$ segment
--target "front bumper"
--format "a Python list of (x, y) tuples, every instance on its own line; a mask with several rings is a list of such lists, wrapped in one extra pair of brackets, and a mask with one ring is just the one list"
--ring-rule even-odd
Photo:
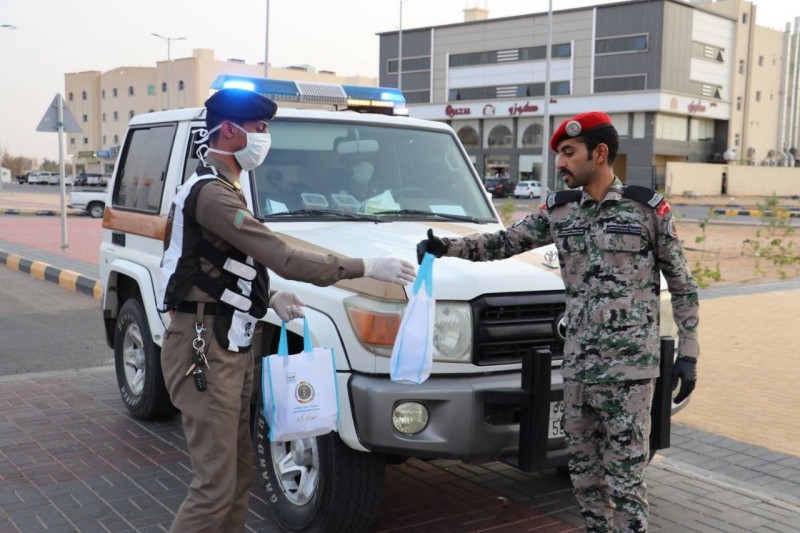
[[(520, 372), (496, 375), (462, 376), (447, 377), (433, 376), (420, 385), (393, 382), (386, 376), (353, 375), (349, 382), (349, 392), (357, 436), (362, 445), (369, 450), (383, 453), (420, 458), (449, 458), (475, 463), (488, 462), (516, 456), (520, 443), (520, 409), (509, 405), (502, 405), (493, 400), (496, 390), (520, 390)], [(400, 433), (392, 427), (392, 411), (398, 403), (410, 400), (424, 404), (429, 412), (429, 423), (421, 433), (411, 436)], [(553, 369), (551, 373), (551, 387), (556, 394), (563, 391), (563, 382), (559, 370)], [(565, 445), (563, 437), (547, 440), (547, 449), (555, 451), (563, 451)], [(543, 423), (537, 431), (548, 431), (547, 424)]]

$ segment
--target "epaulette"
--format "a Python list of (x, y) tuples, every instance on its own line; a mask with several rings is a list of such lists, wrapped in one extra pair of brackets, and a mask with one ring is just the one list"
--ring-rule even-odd
[(549, 210), (562, 205), (572, 202), (580, 202), (583, 193), (579, 190), (562, 190), (548, 195), (545, 205), (545, 207)]
[(634, 185), (624, 185), (622, 191), (622, 196), (649, 205), (652, 209), (657, 209), (660, 204), (665, 200), (664, 196), (659, 193), (658, 192), (646, 187)]

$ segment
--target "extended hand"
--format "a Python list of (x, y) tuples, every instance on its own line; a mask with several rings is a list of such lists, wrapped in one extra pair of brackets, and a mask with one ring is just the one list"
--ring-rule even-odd
[(678, 382), (680, 379), (680, 387), (678, 395), (673, 399), (676, 404), (683, 402), (691, 393), (695, 389), (697, 377), (696, 370), (696, 360), (685, 357), (678, 357), (674, 363), (672, 375), (672, 390), (674, 391), (678, 386)]
[(304, 315), (303, 307), (305, 304), (296, 294), (283, 291), (277, 291), (271, 298), (269, 302), (270, 306), (282, 320), (287, 322), (297, 318), (302, 318)]
[(413, 264), (406, 261), (395, 258), (364, 258), (365, 272), (365, 276), (378, 280), (405, 285), (412, 282), (416, 279), (416, 270)]
[(449, 245), (442, 239), (434, 236), (432, 228), (427, 231), (428, 238), (419, 242), (417, 246), (417, 251), (418, 263), (421, 264), (423, 257), (426, 252), (431, 254), (438, 258), (443, 256), (447, 252)]

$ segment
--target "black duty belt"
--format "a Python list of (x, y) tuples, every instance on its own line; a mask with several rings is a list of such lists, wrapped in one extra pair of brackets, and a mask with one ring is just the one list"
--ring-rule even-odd
[[(198, 304), (203, 302), (182, 301), (178, 304), (176, 310), (183, 313), (197, 313)], [(205, 315), (215, 315), (217, 311), (218, 304), (215, 302), (206, 302), (204, 306), (203, 313)]]

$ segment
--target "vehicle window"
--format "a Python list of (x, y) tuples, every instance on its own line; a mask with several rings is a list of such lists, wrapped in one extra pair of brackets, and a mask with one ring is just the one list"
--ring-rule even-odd
[(174, 124), (130, 130), (123, 153), (126, 154), (120, 164), (114, 192), (112, 198), (112, 206), (121, 207), (157, 213), (159, 211), (164, 181), (166, 174), (176, 126)]
[(469, 161), (460, 149), (455, 136), (450, 133), (398, 127), (283, 119), (279, 117), (270, 124), (272, 143), (267, 159), (253, 174), (253, 188), (256, 216), (265, 216), (305, 209), (323, 209), (349, 213), (372, 214), (382, 211), (418, 210), (446, 215), (468, 216), (487, 221), (495, 220), (482, 187), (473, 174)]

